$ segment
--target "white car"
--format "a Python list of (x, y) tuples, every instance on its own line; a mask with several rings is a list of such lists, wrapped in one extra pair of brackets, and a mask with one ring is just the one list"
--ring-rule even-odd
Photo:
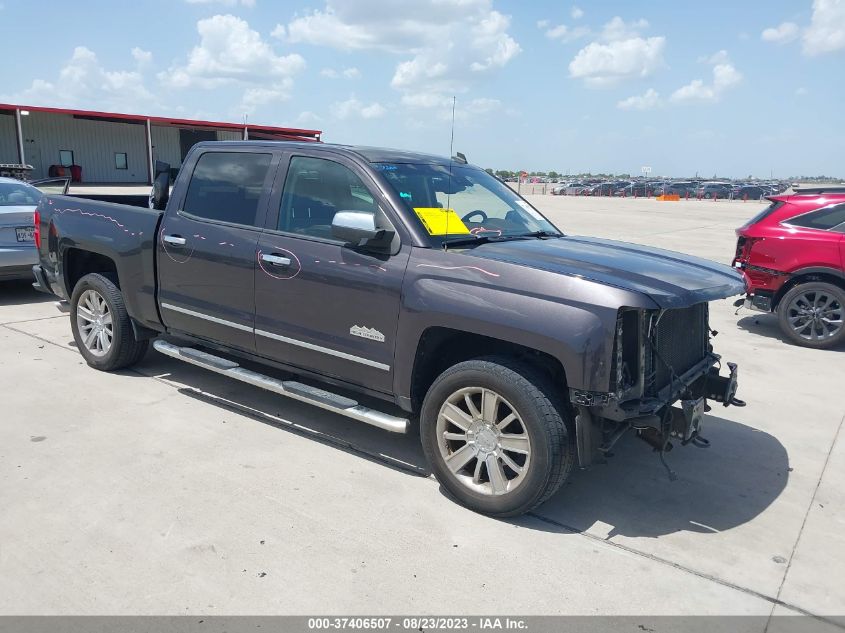
[(68, 179), (51, 179), (29, 183), (11, 178), (0, 177), (0, 281), (33, 278), (32, 267), (39, 261), (34, 239), (34, 214), (35, 208), (44, 193), (66, 194)]

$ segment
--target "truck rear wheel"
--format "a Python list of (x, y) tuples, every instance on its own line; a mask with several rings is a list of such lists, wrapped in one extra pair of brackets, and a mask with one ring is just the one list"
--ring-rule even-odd
[(523, 514), (547, 500), (564, 482), (575, 462), (575, 449), (572, 435), (567, 428), (563, 406), (555, 406), (554, 391), (546, 379), (527, 365), (502, 358), (487, 358), (462, 362), (448, 369), (435, 380), (425, 397), (420, 418), (421, 441), (429, 463), (438, 481), (464, 506), (487, 515), (505, 517)]
[(92, 273), (81, 278), (75, 287), (71, 299), (71, 327), (76, 345), (89, 366), (104, 371), (112, 371), (130, 366), (141, 360), (148, 347), (148, 341), (139, 341), (135, 338), (129, 317), (120, 291), (112, 281), (102, 274)]
[(837, 346), (845, 341), (845, 290), (833, 284), (821, 282), (800, 283), (788, 291), (778, 303), (777, 311), (780, 326), (783, 333), (793, 342), (803, 346), (822, 349)]

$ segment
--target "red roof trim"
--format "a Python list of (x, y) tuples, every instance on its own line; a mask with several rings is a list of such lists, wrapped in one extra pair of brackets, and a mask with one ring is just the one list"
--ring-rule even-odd
[(322, 130), (316, 130), (259, 125), (185, 119), (117, 113), (72, 109), (36, 106), (19, 105), (0, 103), (0, 110), (14, 110), (19, 109), (39, 112), (109, 118), (130, 120), (143, 122), (149, 119), (151, 124), (185, 126), (200, 126), (224, 129), (234, 129), (241, 130), (245, 127), (249, 130), (264, 133), (289, 135), (313, 138), (303, 140), (319, 140)]

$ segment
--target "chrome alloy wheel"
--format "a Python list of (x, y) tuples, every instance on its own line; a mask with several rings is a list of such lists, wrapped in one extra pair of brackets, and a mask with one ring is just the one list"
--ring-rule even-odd
[(495, 391), (481, 387), (467, 387), (454, 392), (443, 404), (438, 415), (436, 427), (438, 447), (446, 465), (453, 475), (465, 486), (474, 491), (489, 495), (501, 495), (514, 491), (524, 480), (530, 467), (531, 455), (531, 445), (527, 430), (515, 408)]
[(82, 293), (77, 304), (76, 314), (77, 324), (80, 336), (85, 347), (91, 354), (97, 357), (105, 356), (111, 348), (114, 337), (112, 315), (105, 299), (96, 290), (88, 289)]
[(803, 339), (811, 341), (818, 341), (833, 337), (843, 328), (843, 306), (836, 297), (826, 292), (818, 290), (810, 290), (795, 297), (788, 307), (786, 316), (790, 326), (797, 335)]

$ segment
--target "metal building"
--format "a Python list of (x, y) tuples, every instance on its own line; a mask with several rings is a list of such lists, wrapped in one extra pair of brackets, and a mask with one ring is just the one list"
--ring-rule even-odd
[(180, 166), (188, 151), (196, 142), (210, 140), (270, 139), (275, 140), (319, 141), (322, 131), (313, 130), (182, 119), (92, 111), (6, 104), (0, 103), (0, 164), (11, 163), (31, 165), (30, 179), (45, 178), (63, 170), (67, 176), (78, 176), (80, 181), (92, 183), (151, 183), (154, 160), (162, 160), (174, 167)]

